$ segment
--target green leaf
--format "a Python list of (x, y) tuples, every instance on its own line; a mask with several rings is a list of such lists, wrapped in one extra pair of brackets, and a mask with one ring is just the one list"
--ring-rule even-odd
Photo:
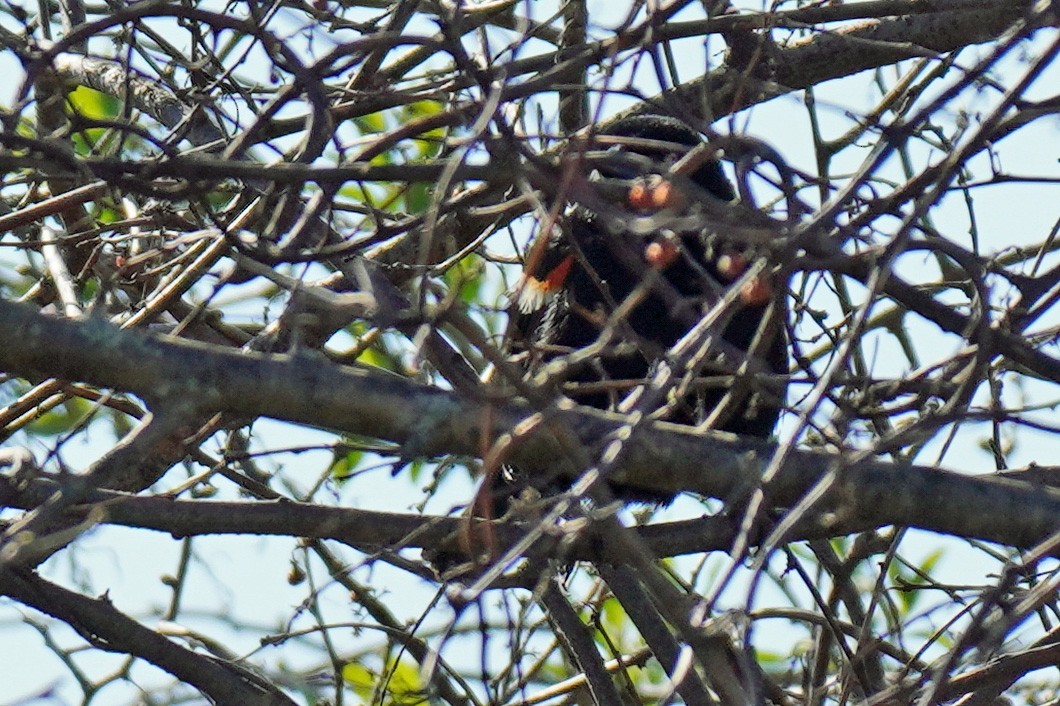
[(390, 668), (382, 675), (359, 663), (346, 663), (342, 669), (342, 678), (366, 704), (377, 692), (381, 686), (385, 688), (384, 704), (399, 706), (409, 706), (424, 703), (424, 690), (418, 669), (408, 662), (391, 662)]
[[(421, 137), (414, 141), (417, 147), (416, 159), (423, 160), (434, 158), (440, 154), (446, 131), (445, 128), (438, 127), (422, 133)], [(402, 122), (406, 123), (440, 114), (444, 111), (444, 106), (441, 102), (424, 100), (410, 104), (404, 108)]]
[(351, 663), (345, 664), (342, 668), (342, 675), (343, 681), (353, 689), (355, 693), (365, 701), (371, 697), (374, 686), (378, 679), (378, 675), (372, 670), (359, 663)]
[(443, 278), (449, 288), (457, 291), (462, 301), (469, 302), (477, 300), (485, 280), (484, 276), (486, 271), (485, 264), (481, 257), (473, 254), (460, 260), (452, 267), (447, 270)]
[[(96, 121), (113, 119), (117, 117), (121, 108), (121, 103), (116, 98), (87, 87), (81, 86), (68, 94), (68, 109), (73, 119), (79, 117), (85, 120)], [(76, 152), (82, 155), (91, 154), (108, 130), (101, 127), (78, 129), (72, 136), (72, 141)]]
[(349, 479), (354, 473), (362, 461), (364, 456), (364, 452), (359, 450), (355, 450), (347, 453), (336, 456), (329, 469), (329, 475), (338, 482), (341, 483)]
[(92, 120), (109, 120), (117, 117), (121, 108), (121, 102), (114, 97), (87, 87), (80, 86), (68, 94), (69, 105), (72, 112), (76, 114)]
[(427, 464), (421, 460), (415, 460), (407, 464), (407, 467), (410, 479), (414, 483), (419, 483), (422, 477), (424, 469), (427, 468)]
[(381, 133), (386, 130), (386, 120), (383, 112), (378, 112), (354, 118), (353, 121), (358, 131), (363, 135), (369, 135)]
[(432, 199), (432, 189), (427, 183), (414, 183), (409, 185), (404, 194), (405, 210), (408, 214), (413, 215), (424, 213), (430, 207)]
[(889, 575), (894, 583), (901, 588), (897, 594), (903, 613), (910, 613), (925, 593), (918, 588), (930, 586), (920, 577), (929, 575), (944, 555), (943, 549), (936, 549), (927, 555), (916, 569), (910, 568), (900, 561), (892, 562), (888, 570)]
[(32, 422), (25, 428), (30, 435), (52, 436), (68, 432), (76, 425), (84, 420), (92, 412), (93, 404), (81, 398), (71, 398), (57, 407), (47, 412)]

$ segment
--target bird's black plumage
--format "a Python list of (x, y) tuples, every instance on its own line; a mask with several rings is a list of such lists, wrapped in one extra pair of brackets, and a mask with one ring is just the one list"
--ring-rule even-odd
[[(739, 244), (726, 244), (700, 212), (690, 207), (669, 209), (663, 216), (599, 198), (593, 207), (581, 202), (570, 206), (561, 227), (554, 230), (538, 263), (528, 263), (519, 300), (512, 308), (512, 349), (521, 355), (532, 372), (557, 359), (574, 361), (577, 351), (600, 342), (603, 331), (610, 332), (599, 352), (562, 370), (567, 393), (576, 403), (611, 410), (638, 385), (651, 377), (659, 361), (719, 299), (739, 273), (732, 263), (747, 260)], [(701, 142), (699, 134), (680, 120), (649, 114), (621, 120), (602, 133), (601, 147), (616, 143), (615, 150), (641, 159), (599, 163), (597, 169), (603, 181), (630, 180), (654, 171), (682, 190), (686, 204), (697, 199), (734, 200), (734, 191), (717, 160), (707, 160), (685, 178), (668, 174), (673, 164)], [(755, 384), (752, 377), (744, 377), (730, 413), (717, 420), (714, 429), (762, 438), (770, 436), (778, 418), (783, 388)], [(661, 402), (663, 419), (692, 426), (704, 422), (729, 390), (723, 385), (702, 384), (721, 369), (717, 354), (709, 355), (690, 392)], [(729, 349), (747, 353), (773, 297), (744, 301), (721, 330)], [(787, 346), (782, 326), (774, 325), (757, 348), (757, 364), (749, 369), (782, 374), (788, 370)], [(649, 253), (660, 243), (671, 249), (669, 259), (652, 260)], [(634, 306), (630, 295), (643, 297)], [(645, 289), (647, 276), (656, 283)], [(723, 379), (732, 382), (731, 369)]]
[[(714, 302), (734, 276), (720, 272), (718, 260), (727, 248), (705, 222), (702, 227), (674, 232), (666, 237), (678, 247), (676, 258), (662, 269), (660, 280), (621, 320), (614, 313), (643, 282), (652, 268), (645, 255), (649, 246), (660, 239), (661, 234), (622, 226), (623, 204), (612, 204), (606, 217), (579, 203), (570, 210), (564, 227), (553, 235), (535, 273), (527, 273), (525, 286), (547, 286), (555, 289), (546, 297), (524, 299), (512, 312), (516, 348), (527, 347), (532, 366), (597, 342), (605, 326), (613, 326), (615, 334), (600, 355), (567, 371), (568, 382), (641, 381), (650, 375), (653, 364), (687, 333), (703, 311)], [(682, 121), (646, 114), (619, 121), (602, 134), (610, 137), (631, 138), (618, 148), (650, 158), (661, 175), (690, 148), (700, 144), (699, 135)], [(779, 412), (776, 390), (772, 394), (761, 393), (716, 427), (721, 430), (761, 437), (770, 435)], [(742, 352), (748, 350), (770, 301), (746, 302), (723, 330), (723, 339)], [(730, 201), (736, 197), (717, 160), (708, 160), (690, 175), (689, 197)], [(705, 391), (678, 405), (668, 418), (678, 423), (698, 424), (725, 394), (725, 389)], [(787, 351), (782, 330), (773, 332), (759, 352), (765, 368), (776, 373), (787, 372)], [(580, 403), (607, 410), (630, 389), (615, 384), (610, 392), (601, 390), (602, 384), (582, 394), (572, 389), (571, 396)], [(604, 177), (631, 177), (629, 165), (601, 166)], [(549, 278), (557, 268), (565, 268), (561, 275)], [(672, 148), (656, 147), (653, 143), (668, 143)], [(638, 215), (626, 212), (630, 224)]]

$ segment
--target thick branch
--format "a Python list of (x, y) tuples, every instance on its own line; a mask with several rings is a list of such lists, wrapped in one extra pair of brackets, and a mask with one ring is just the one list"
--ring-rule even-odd
[(833, 32), (822, 32), (805, 41), (762, 54), (760, 63), (744, 67), (727, 64), (699, 79), (677, 86), (664, 96), (665, 100), (678, 100), (680, 105), (694, 106), (703, 104), (703, 96), (708, 96), (712, 115), (703, 117), (714, 119), (784, 94), (907, 59), (940, 55), (963, 47), (996, 39), (1027, 13), (1034, 3), (1027, 0), (999, 3), (988, 0), (936, 0), (917, 4), (924, 13), (868, 21)]
[[(82, 381), (138, 394), (154, 405), (191, 400), (206, 410), (249, 416), (264, 416), (402, 443), (404, 456), (480, 455), (482, 440), (513, 428), (535, 412), (522, 404), (467, 399), (391, 375), (337, 366), (319, 355), (267, 355), (224, 350), (196, 342), (122, 331), (101, 320), (73, 321), (50, 318), (24, 305), (0, 303), (0, 326), (17, 345), (0, 347), (0, 369), (24, 376), (48, 376)], [(851, 516), (872, 524), (896, 524), (1017, 545), (1028, 545), (1056, 532), (1060, 515), (1060, 492), (1014, 481), (988, 477), (968, 477), (934, 468), (867, 460), (849, 464), (841, 455), (795, 450), (768, 491), (772, 504), (789, 507), (824, 480), (828, 487), (817, 509), (837, 512), (840, 523)], [(703, 434), (675, 425), (656, 423), (635, 433), (613, 479), (629, 486), (663, 494), (685, 490), (722, 498), (735, 498), (754, 487), (775, 446), (722, 434)], [(508, 459), (526, 469), (555, 471), (571, 444), (591, 447), (623, 423), (621, 416), (584, 409), (554, 410), (524, 442), (512, 445)]]
[(230, 665), (187, 649), (133, 620), (113, 606), (107, 598), (91, 598), (46, 581), (32, 573), (0, 568), (0, 593), (65, 622), (93, 644), (101, 649), (129, 654), (143, 659), (198, 689), (216, 704), (244, 704), (291, 705), (295, 703), (264, 679), (245, 669)]
[[(289, 501), (248, 501), (180, 500), (170, 497), (147, 497), (107, 490), (94, 490), (83, 495), (75, 506), (64, 507), (65, 520), (97, 522), (160, 531), (178, 537), (218, 534), (252, 534), (336, 540), (363, 551), (419, 549), (434, 553), (453, 551), (465, 521), (461, 518), (384, 512)], [(660, 523), (632, 528), (653, 556), (664, 557), (728, 549), (736, 537), (738, 526), (728, 517), (708, 516), (690, 520)], [(23, 483), (8, 476), (0, 476), (0, 507), (34, 510), (61, 491), (61, 484), (53, 479), (39, 478)], [(872, 528), (863, 524), (826, 522), (813, 515), (796, 524), (789, 540), (822, 539)], [(609, 546), (588, 537), (564, 547), (564, 555), (573, 560), (617, 562), (623, 558), (609, 554)], [(499, 546), (508, 548), (524, 538), (531, 527), (524, 522), (496, 521), (491, 530)], [(540, 547), (529, 550), (530, 554), (549, 551), (555, 539), (545, 536)]]

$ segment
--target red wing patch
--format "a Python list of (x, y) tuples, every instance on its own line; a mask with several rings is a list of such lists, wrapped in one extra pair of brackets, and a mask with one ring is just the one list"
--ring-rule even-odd
[(542, 278), (528, 275), (524, 275), (524, 280), (519, 288), (518, 307), (521, 313), (529, 314), (542, 309), (556, 294), (563, 286), (569, 274), (574, 262), (574, 254), (565, 257)]

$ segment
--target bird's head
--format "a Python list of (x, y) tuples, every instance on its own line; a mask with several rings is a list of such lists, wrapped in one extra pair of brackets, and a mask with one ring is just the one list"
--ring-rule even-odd
[[(688, 153), (690, 149), (704, 144), (701, 136), (687, 124), (674, 118), (658, 115), (635, 115), (618, 120), (598, 133), (598, 142), (620, 152), (644, 157), (656, 163), (658, 172), (665, 172)], [(719, 162), (712, 157), (706, 159), (687, 175), (693, 183), (711, 195), (723, 201), (732, 201), (736, 196), (732, 185), (725, 175)], [(645, 172), (641, 165), (613, 162), (601, 166), (600, 171), (603, 176), (611, 178), (631, 178)]]

